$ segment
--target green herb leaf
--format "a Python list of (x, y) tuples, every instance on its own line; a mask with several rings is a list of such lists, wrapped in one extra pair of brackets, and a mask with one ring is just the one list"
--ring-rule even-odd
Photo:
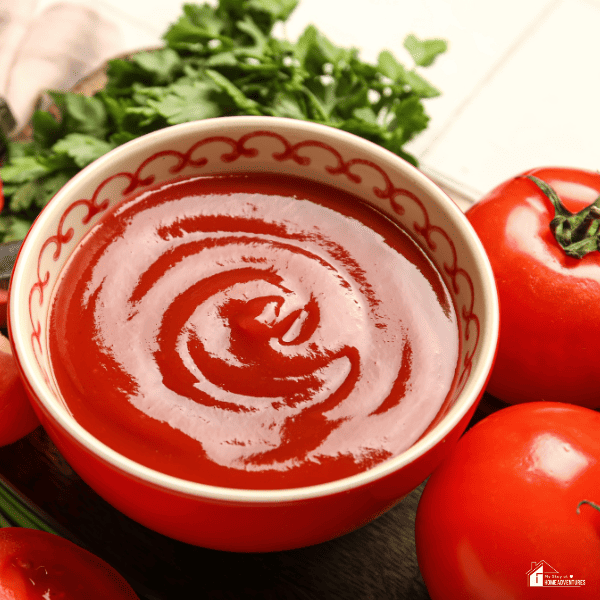
[(0, 235), (2, 235), (3, 242), (18, 241), (24, 239), (34, 219), (21, 218), (13, 215), (0, 215)]
[(274, 21), (286, 21), (298, 4), (298, 0), (249, 0), (247, 4), (248, 8), (263, 12), (271, 15)]
[(182, 69), (183, 61), (176, 51), (168, 47), (158, 50), (138, 53), (132, 57), (132, 61), (150, 76), (152, 81), (155, 85), (160, 84), (166, 84), (171, 82), (175, 79), (176, 73)]
[(447, 41), (439, 39), (420, 40), (413, 34), (409, 34), (404, 41), (404, 46), (410, 53), (417, 66), (430, 66), (435, 60), (439, 54), (446, 52), (447, 48)]
[(107, 115), (105, 107), (101, 100), (95, 97), (88, 97), (78, 94), (68, 92), (62, 93), (52, 91), (51, 95), (60, 109), (65, 129), (71, 133), (82, 133), (96, 136), (103, 139), (108, 131)]
[(73, 133), (67, 135), (52, 146), (52, 151), (58, 154), (65, 154), (73, 159), (76, 166), (82, 168), (113, 149), (114, 145), (106, 141), (90, 135), (78, 133)]
[(52, 146), (59, 138), (63, 130), (63, 126), (53, 115), (48, 112), (42, 111), (36, 111), (32, 117), (33, 137), (34, 143), (37, 148), (42, 149)]
[(168, 46), (176, 50), (185, 50), (196, 52), (204, 50), (208, 42), (213, 39), (223, 40), (221, 33), (225, 28), (225, 22), (212, 7), (205, 4), (201, 6), (195, 5), (184, 5), (184, 13), (174, 25), (163, 35), (163, 39), (167, 42)]
[[(185, 81), (174, 84), (169, 88), (169, 92), (157, 100), (148, 99), (147, 104), (156, 110), (158, 114), (165, 118), (169, 124), (177, 124), (189, 121), (220, 116), (220, 108), (214, 97), (219, 88), (210, 81), (203, 80), (194, 82)], [(152, 113), (145, 113), (149, 116)]]
[(11, 183), (21, 183), (23, 184), (42, 176), (48, 173), (48, 168), (42, 164), (36, 156), (30, 156), (26, 155), (13, 158), (6, 164), (0, 168), (0, 177), (4, 182)]
[[(339, 47), (311, 24), (294, 43), (272, 35), (274, 24), (287, 21), (299, 0), (217, 0), (216, 4), (185, 4), (181, 15), (164, 34), (165, 47), (137, 53), (128, 58), (108, 61), (106, 86), (91, 97), (69, 92), (49, 91), (56, 111), (36, 111), (32, 119), (33, 136), (30, 142), (7, 141), (6, 161), (0, 170), (6, 202), (0, 221), (0, 240), (20, 239), (44, 205), (75, 173), (116, 146), (166, 126), (206, 118), (243, 114), (280, 116), (316, 122), (349, 131), (377, 143), (415, 165), (418, 161), (402, 147), (427, 126), (429, 120), (422, 101), (440, 94), (415, 68), (406, 68), (387, 49), (381, 52), (375, 65), (362, 61), (356, 48)], [(447, 47), (443, 40), (420, 40), (410, 35), (404, 42), (417, 67), (427, 66)]]

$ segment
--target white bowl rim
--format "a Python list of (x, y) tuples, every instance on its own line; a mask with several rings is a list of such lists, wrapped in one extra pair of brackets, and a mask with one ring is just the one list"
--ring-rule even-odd
[(203, 130), (212, 126), (252, 127), (276, 125), (329, 136), (365, 149), (385, 161), (399, 161), (409, 177), (421, 187), (424, 192), (437, 198), (455, 217), (455, 222), (471, 245), (482, 279), (486, 301), (484, 309), (489, 325), (480, 338), (482, 358), (477, 369), (470, 372), (468, 385), (462, 390), (453, 406), (435, 427), (404, 452), (373, 467), (349, 477), (311, 486), (280, 489), (248, 489), (220, 487), (181, 479), (139, 464), (114, 450), (93, 436), (52, 399), (48, 399), (49, 395), (20, 349), (25, 343), (21, 328), (17, 327), (23, 307), (17, 300), (19, 285), (24, 276), (26, 257), (31, 251), (34, 235), (44, 224), (57, 202), (51, 201), (40, 214), (27, 234), (20, 248), (12, 275), (9, 293), (9, 326), (13, 351), (23, 373), (27, 376), (28, 384), (50, 415), (69, 435), (90, 452), (128, 475), (162, 488), (193, 497), (240, 503), (269, 503), (288, 502), (328, 496), (349, 491), (385, 477), (416, 460), (446, 438), (469, 411), (483, 390), (494, 360), (499, 330), (499, 311), (497, 294), (492, 269), (483, 246), (463, 212), (454, 201), (421, 171), (391, 152), (354, 134), (311, 122), (275, 117), (241, 116), (237, 117), (220, 117), (171, 126), (142, 136), (114, 149), (75, 175), (54, 197), (60, 199), (90, 171), (109, 161), (117, 161), (122, 154), (150, 141), (167, 141), (178, 136), (181, 131), (196, 128)]

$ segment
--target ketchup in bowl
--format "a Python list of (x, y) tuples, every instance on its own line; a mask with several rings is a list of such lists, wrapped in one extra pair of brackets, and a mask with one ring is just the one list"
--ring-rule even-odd
[(359, 473), (406, 450), (426, 431), (446, 399), (454, 382), (459, 350), (459, 337), (454, 305), (441, 277), (424, 252), (402, 228), (355, 195), (300, 177), (257, 173), (181, 178), (130, 196), (106, 213), (81, 242), (60, 274), (50, 314), (49, 349), (54, 378), (67, 407), (82, 426), (111, 448), (146, 466), (183, 479), (218, 486), (251, 489), (295, 488), (332, 481)]

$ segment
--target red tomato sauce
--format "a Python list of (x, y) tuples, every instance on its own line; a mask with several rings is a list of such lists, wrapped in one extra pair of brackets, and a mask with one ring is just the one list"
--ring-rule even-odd
[(67, 406), (81, 425), (110, 447), (140, 463), (174, 476), (211, 485), (258, 489), (291, 488), (327, 482), (361, 472), (406, 450), (421, 436), (436, 415), (451, 389), (458, 359), (458, 329), (451, 297), (432, 263), (411, 237), (383, 214), (351, 194), (298, 178), (260, 174), (182, 179), (127, 198), (103, 218), (82, 241), (62, 273), (53, 301), (49, 345), (54, 376)]

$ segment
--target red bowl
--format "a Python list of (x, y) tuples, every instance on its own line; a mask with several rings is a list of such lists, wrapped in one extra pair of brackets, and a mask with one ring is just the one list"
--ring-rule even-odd
[[(332, 128), (294, 120), (264, 117), (230, 117), (183, 124), (152, 133), (115, 149), (80, 172), (48, 204), (30, 230), (19, 252), (10, 287), (9, 331), (18, 366), (34, 408), (50, 437), (76, 472), (109, 503), (133, 519), (160, 533), (196, 545), (229, 551), (269, 551), (295, 548), (325, 541), (358, 528), (392, 507), (429, 476), (463, 433), (482, 395), (494, 360), (498, 335), (498, 301), (492, 272), (483, 247), (460, 209), (429, 179), (401, 158), (363, 139)], [(63, 399), (55, 381), (48, 351), (49, 311), (58, 275), (79, 241), (107, 209), (127, 194), (179, 176), (258, 171), (302, 176), (352, 193), (371, 203), (403, 226), (426, 252), (446, 282), (455, 306), (459, 324), (460, 346), (454, 389), (425, 433), (408, 450), (362, 473), (327, 483), (290, 489), (256, 490), (219, 487), (178, 479), (137, 463), (101, 442), (75, 420)]]

